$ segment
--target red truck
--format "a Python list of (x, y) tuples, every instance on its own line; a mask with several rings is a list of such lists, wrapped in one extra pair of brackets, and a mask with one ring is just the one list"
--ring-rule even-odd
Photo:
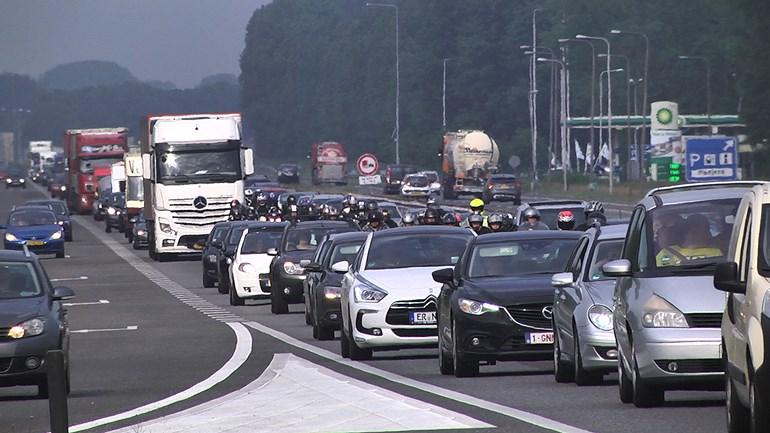
[(317, 185), (323, 183), (347, 184), (346, 169), (347, 157), (343, 145), (337, 142), (316, 142), (311, 145), (310, 159), (311, 165), (313, 183)]
[(91, 212), (99, 178), (100, 179), (111, 174), (111, 164), (123, 160), (123, 155), (128, 151), (127, 137), (128, 129), (124, 127), (117, 128), (79, 129), (66, 130), (64, 137), (64, 152), (68, 174), (66, 182), (67, 188), (67, 201), (70, 209), (79, 213), (87, 213)]

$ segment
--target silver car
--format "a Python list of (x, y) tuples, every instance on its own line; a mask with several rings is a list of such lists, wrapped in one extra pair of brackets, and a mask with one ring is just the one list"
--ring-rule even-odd
[(613, 326), (619, 352), (619, 398), (626, 403), (632, 402), (638, 407), (651, 407), (663, 404), (666, 390), (700, 389), (705, 390), (720, 390), (724, 385), (720, 328), (726, 297), (714, 288), (712, 274), (716, 263), (723, 261), (727, 252), (734, 218), (741, 198), (749, 189), (745, 183), (725, 183), (713, 185), (689, 185), (654, 190), (635, 206), (630, 222), (621, 259), (603, 265), (604, 274), (616, 278)]
[(567, 272), (555, 274), (552, 279), (552, 284), (555, 288), (553, 318), (555, 332), (554, 347), (554, 373), (556, 381), (562, 383), (573, 381), (579, 386), (603, 383), (603, 375), (617, 370), (617, 353), (615, 339), (612, 328), (612, 301), (615, 283), (613, 278), (605, 276), (602, 271), (602, 266), (606, 263), (619, 258), (628, 225), (613, 225), (588, 229), (581, 238), (568, 265)]

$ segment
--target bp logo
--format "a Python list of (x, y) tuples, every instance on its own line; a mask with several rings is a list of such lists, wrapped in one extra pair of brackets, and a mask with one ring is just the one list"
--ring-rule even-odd
[(667, 125), (671, 123), (673, 119), (673, 114), (671, 110), (667, 108), (663, 108), (659, 110), (658, 110), (656, 114), (657, 121), (661, 124), (663, 125)]

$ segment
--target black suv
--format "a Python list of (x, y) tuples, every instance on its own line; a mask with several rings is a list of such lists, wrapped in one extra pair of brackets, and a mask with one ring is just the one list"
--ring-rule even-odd
[(69, 393), (69, 333), (66, 310), (60, 301), (72, 298), (75, 292), (65, 287), (53, 287), (36, 255), (20, 251), (0, 251), (0, 387), (23, 385), (37, 385), (39, 397), (48, 397), (48, 387), (44, 357), (49, 350), (63, 350), (65, 355), (66, 388)]
[(349, 221), (326, 221), (321, 220), (294, 223), (287, 226), (284, 230), (279, 248), (267, 250), (269, 255), (275, 256), (270, 266), (271, 310), (274, 314), (288, 314), (288, 304), (303, 303), (303, 283), (306, 277), (305, 271), (299, 263), (303, 260), (310, 260), (322, 239), (329, 233), (338, 233), (359, 231), (360, 227), (356, 223)]

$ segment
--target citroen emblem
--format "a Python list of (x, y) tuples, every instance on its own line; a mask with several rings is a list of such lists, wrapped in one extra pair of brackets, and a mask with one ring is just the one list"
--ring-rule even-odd
[(207, 205), (207, 201), (205, 197), (199, 196), (200, 197), (196, 197), (193, 201), (193, 206), (197, 209), (202, 209), (206, 207)]
[(549, 305), (550, 306), (545, 306), (541, 311), (542, 314), (544, 318), (549, 319), (549, 320), (553, 318), (553, 307)]

